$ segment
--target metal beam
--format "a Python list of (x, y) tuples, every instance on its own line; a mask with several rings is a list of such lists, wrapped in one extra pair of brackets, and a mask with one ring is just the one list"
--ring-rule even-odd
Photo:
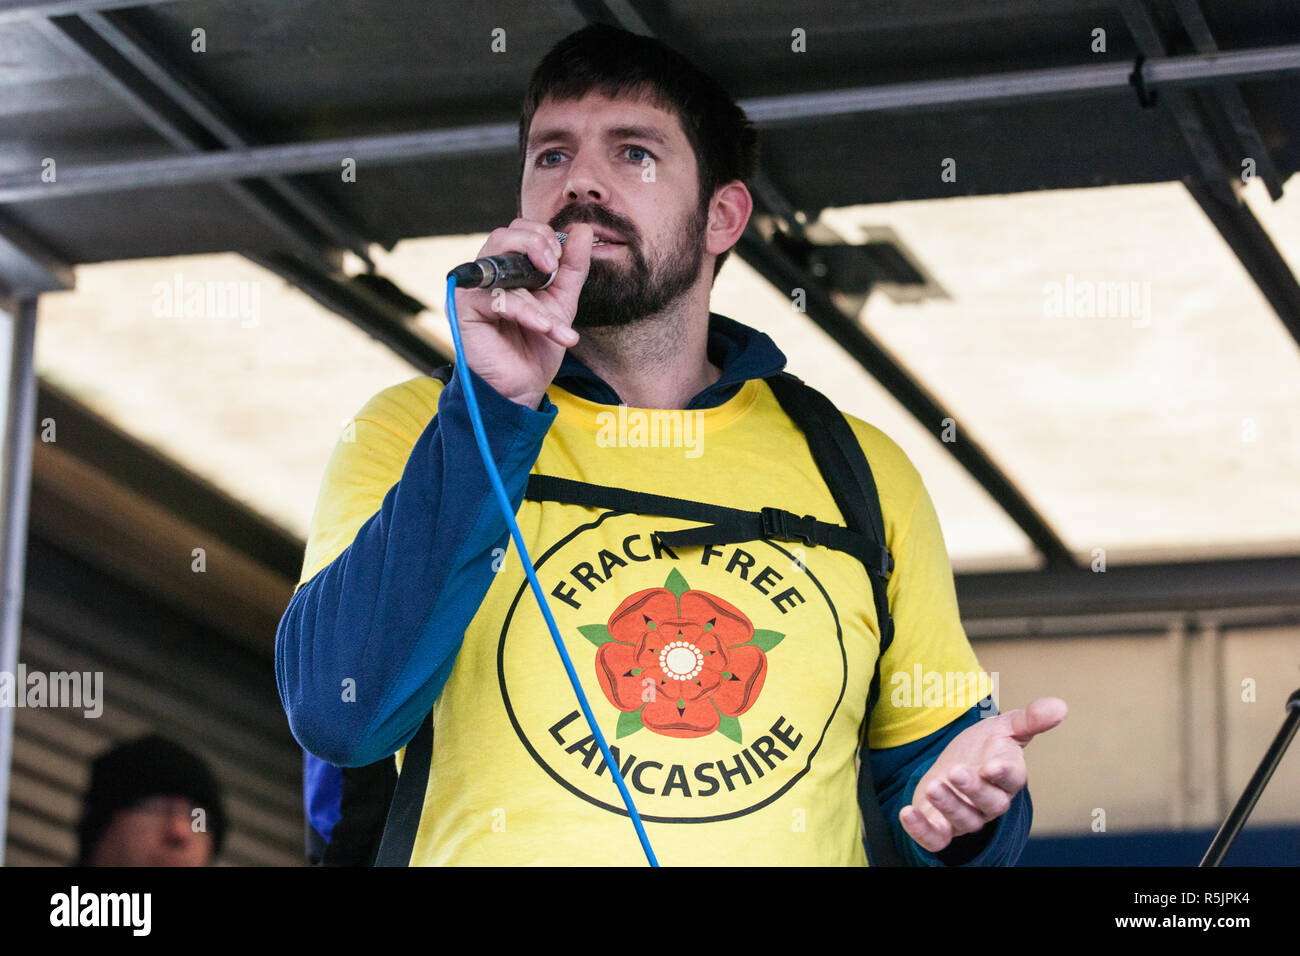
[[(1190, 93), (1172, 89), (1165, 101), (1202, 173), (1202, 181), (1184, 184), (1246, 270), (1295, 341), (1300, 345), (1300, 283), (1268, 234), (1240, 198), (1239, 169), (1225, 161), (1208, 133)], [(1238, 143), (1239, 157), (1254, 156), (1259, 174), (1265, 178), (1275, 199), (1281, 195), (1281, 180), (1235, 88), (1219, 84), (1207, 88), (1208, 95), (1200, 99), (1208, 110), (1217, 109), (1222, 115), (1222, 126), (1244, 133), (1247, 141)], [(1165, 41), (1141, 0), (1119, 0), (1120, 11), (1142, 53), (1162, 57), (1166, 51)], [(1199, 49), (1217, 49), (1217, 45), (1193, 0), (1178, 0), (1179, 18)]]
[(512, 151), (517, 150), (518, 130), (517, 123), (499, 123), (416, 132), (210, 151), (194, 155), (60, 169), (58, 182), (43, 183), (31, 173), (0, 176), (0, 203), (6, 203), (154, 187), (268, 176), (272, 174), (337, 171), (344, 157), (376, 165)]
[[(992, 104), (1036, 98), (1056, 98), (1069, 94), (1113, 92), (1129, 88), (1133, 67), (1127, 63), (1010, 72), (965, 78), (892, 84), (848, 90), (794, 94), (744, 101), (740, 104), (755, 124), (773, 124), (803, 119), (872, 112), (943, 109), (970, 103)], [(1139, 72), (1149, 88), (1192, 87), (1216, 82), (1264, 78), (1300, 71), (1300, 44), (1214, 54), (1146, 59)]]
[(35, 238), (9, 217), (0, 212), (0, 291), (16, 299), (34, 297), (42, 292), (72, 289), (76, 281), (73, 267)]
[(1188, 182), (1185, 186), (1237, 257), (1294, 340), (1300, 346), (1300, 282), (1262, 225), (1247, 206), (1239, 202), (1225, 203), (1204, 185)]
[[(57, 183), (42, 183), (30, 173), (0, 176), (0, 203), (191, 183), (260, 177), (275, 174), (337, 170), (344, 156), (375, 165), (516, 151), (518, 130), (516, 123), (497, 123), (406, 133), (211, 151), (197, 155), (95, 165), (62, 170)], [(971, 103), (1011, 102), (1035, 97), (1054, 98), (1071, 94), (1129, 89), (1132, 69), (1127, 63), (1016, 72), (952, 80), (930, 81), (741, 100), (741, 106), (758, 126), (814, 122), (832, 116), (901, 110), (941, 110)], [(1300, 44), (1206, 55), (1147, 60), (1140, 68), (1148, 86), (1196, 86), (1231, 80), (1257, 79), (1300, 72)]]
[[(1093, 636), (1152, 636), (1167, 633), (1172, 620), (1179, 620), (1196, 629), (1231, 628), (1237, 634), (1266, 633), (1275, 629), (1300, 627), (1300, 607), (1292, 606), (1224, 608), (1209, 607), (1192, 611), (1159, 611), (997, 618), (963, 618), (963, 628), (971, 641), (1057, 638), (1076, 639)], [(1032, 582), (1024, 582), (1025, 588), (1034, 586)]]
[(37, 383), (37, 408), (41, 419), (54, 418), (61, 433), (76, 436), (75, 455), (77, 462), (111, 480), (113, 485), (143, 498), (226, 544), (242, 555), (284, 577), (295, 580), (301, 569), (304, 542), (270, 519), (182, 467), (162, 452), (111, 422), (66, 391), (43, 380)]
[[(49, 21), (38, 21), (36, 26), (51, 42), (91, 70), (98, 82), (125, 102), (154, 130), (182, 153), (192, 157), (202, 156), (208, 144), (201, 140), (202, 128), (141, 76), (78, 18), (72, 17)], [(300, 224), (292, 221), (260, 196), (246, 183), (227, 181), (219, 184), (235, 201), (281, 238), (288, 249), (307, 259), (324, 262), (327, 244), (317, 237), (307, 235)]]
[(1111, 563), (1104, 572), (1083, 568), (1059, 568), (1037, 571), (956, 574), (955, 578), (958, 601), (963, 619), (1047, 619), (1073, 615), (1204, 612), (1246, 608), (1289, 608), (1300, 611), (1300, 556), (1125, 564)]
[[(226, 148), (242, 148), (249, 145), (248, 138), (239, 130), (233, 117), (210, 95), (172, 65), (167, 65), (149, 40), (119, 18), (92, 12), (83, 15), (84, 24), (152, 86), (152, 90), (140, 94), (171, 105)], [(267, 177), (265, 184), (337, 246), (348, 248), (373, 268), (368, 249), (370, 242), (363, 237), (361, 227), (346, 214), (302, 184), (291, 182), (281, 177)], [(203, 144), (195, 142), (189, 152), (197, 152), (203, 150)]]
[(37, 20), (43, 18), (77, 14), (89, 11), (160, 6), (173, 0), (155, 0), (145, 3), (140, 0), (0, 0), (0, 24), (11, 22)]
[[(1226, 115), (1243, 150), (1241, 158), (1250, 157), (1255, 159), (1257, 174), (1266, 186), (1271, 197), (1275, 202), (1283, 196), (1282, 179), (1236, 85), (1218, 84), (1207, 88), (1204, 92), (1206, 96), (1215, 100)], [(1172, 0), (1180, 21), (1198, 53), (1218, 52), (1219, 47), (1196, 0)]]
[[(82, 17), (63, 17), (41, 25), (41, 29), (91, 65), (101, 80), (175, 147), (190, 155), (201, 155), (217, 143), (236, 150), (248, 144), (221, 106), (177, 71), (163, 65), (146, 40), (128, 26), (91, 11)], [(284, 256), (275, 256), (280, 273), (318, 301), (328, 297), (332, 307), (373, 335), (378, 329), (394, 341), (396, 350), (422, 356), (417, 339), (407, 339), (402, 315), (340, 278), (331, 250), (323, 249), (320, 236), (350, 249), (373, 269), (367, 242), (347, 218), (299, 185), (278, 177), (269, 177), (265, 183), (229, 182), (222, 184), (238, 201), (288, 241), (288, 248), (308, 265), (291, 267)], [(298, 216), (304, 217), (317, 232), (313, 234)]]
[[(244, 525), (258, 518), (159, 455), (152, 478), (161, 483), (191, 483), (197, 495), (178, 510), (158, 499), (147, 485), (143, 493), (127, 487), (85, 461), (81, 451), (92, 449), (99, 432), (78, 433), (74, 442), (34, 443), (27, 560), (29, 588), (25, 603), (28, 627), (40, 593), (39, 577), (50, 571), (38, 554), (51, 547), (75, 557), (77, 561), (103, 570), (123, 592), (137, 591), (255, 652), (264, 660), (272, 655), (277, 626), (302, 570), (303, 544), (299, 540), (294, 556), (288, 539), (284, 542), (290, 559), (274, 570), (230, 540), (230, 530), (212, 527), (210, 508), (214, 505)], [(205, 550), (206, 573), (192, 574), (188, 557), (197, 543)], [(74, 582), (65, 578), (56, 582), (64, 589), (75, 588)], [(163, 643), (171, 644), (177, 636), (173, 631)]]
[[(1222, 201), (1229, 202), (1235, 198), (1235, 174), (1228, 171), (1189, 93), (1180, 89), (1166, 90), (1159, 104), (1171, 113), (1204, 181)], [(1118, 0), (1119, 10), (1141, 54), (1153, 58), (1166, 56), (1166, 48), (1157, 26), (1141, 0)]]
[[(35, 420), (35, 376), (33, 358), (37, 309), (36, 297), (19, 299), (16, 313), (3, 316), (7, 361), (3, 363), (5, 379), (0, 390), (5, 405), (0, 410), (3, 440), (0, 444), (0, 616), (0, 673), (16, 674), (21, 630), (32, 454)], [(0, 707), (0, 866), (4, 862), (14, 711), (13, 707)]]

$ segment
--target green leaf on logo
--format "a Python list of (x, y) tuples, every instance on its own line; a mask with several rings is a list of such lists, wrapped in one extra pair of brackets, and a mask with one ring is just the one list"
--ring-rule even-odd
[(721, 715), (718, 731), (738, 744), (742, 744), (742, 733), (740, 724), (738, 718)]
[(779, 644), (786, 637), (783, 633), (770, 630), (756, 629), (753, 639), (748, 643), (759, 648), (766, 653)]
[(610, 634), (606, 625), (602, 624), (590, 624), (588, 625), (579, 625), (578, 629), (583, 636), (596, 646), (600, 646), (608, 642), (615, 640)]
[(691, 589), (685, 579), (676, 568), (673, 568), (666, 580), (664, 587), (672, 592), (679, 601), (683, 593)]
[(643, 708), (635, 712), (620, 712), (616, 730), (616, 738), (622, 738), (642, 729), (643, 725), (641, 718), (641, 711)]

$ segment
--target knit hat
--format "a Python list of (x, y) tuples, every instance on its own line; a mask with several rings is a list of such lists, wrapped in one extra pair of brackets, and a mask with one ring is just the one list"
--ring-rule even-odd
[(189, 750), (174, 742), (157, 735), (150, 735), (134, 741), (117, 745), (96, 759), (92, 766), (91, 782), (83, 803), (83, 815), (79, 824), (80, 850), (79, 866), (86, 865), (95, 844), (116, 813), (147, 797), (171, 794), (184, 796), (206, 811), (206, 827), (213, 837), (215, 857), (222, 849), (226, 824), (220, 786), (205, 762)]

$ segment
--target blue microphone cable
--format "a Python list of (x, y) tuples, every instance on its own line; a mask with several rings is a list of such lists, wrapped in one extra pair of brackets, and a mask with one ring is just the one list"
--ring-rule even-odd
[(462, 345), (454, 296), (456, 285), (455, 276), (448, 276), (446, 309), (453, 341), (457, 366), (461, 373), (461, 381), (478, 448), (505, 519), (522, 560), (524, 569), (586, 719), (617, 785), (649, 864), (653, 867), (659, 866), (637, 811), (622, 775), (597, 724), (535, 573), (498, 470), (493, 461)]

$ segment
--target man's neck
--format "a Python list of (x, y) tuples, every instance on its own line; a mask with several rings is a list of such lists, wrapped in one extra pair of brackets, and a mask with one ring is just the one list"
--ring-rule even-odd
[(693, 397), (721, 378), (721, 370), (709, 362), (707, 355), (708, 310), (707, 301), (691, 309), (693, 303), (681, 302), (679, 307), (624, 326), (579, 329), (580, 340), (571, 351), (583, 364), (612, 387), (624, 404), (634, 407), (653, 409), (684, 409)]

